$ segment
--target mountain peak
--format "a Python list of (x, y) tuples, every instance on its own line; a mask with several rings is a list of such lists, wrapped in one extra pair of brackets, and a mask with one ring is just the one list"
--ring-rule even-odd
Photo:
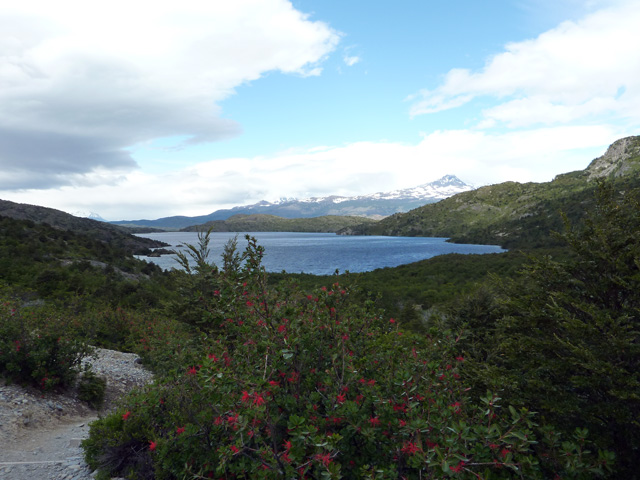
[(457, 187), (461, 188), (470, 187), (469, 185), (460, 180), (457, 176), (453, 175), (446, 175), (435, 181), (425, 184), (434, 187)]

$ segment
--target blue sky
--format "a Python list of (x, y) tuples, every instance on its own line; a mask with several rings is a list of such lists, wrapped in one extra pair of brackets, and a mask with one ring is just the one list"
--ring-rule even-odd
[(75, 0), (26, 0), (15, 5), (0, 5), (0, 198), (58, 208), (68, 212), (95, 212), (110, 220), (205, 214), (221, 208), (286, 197), (363, 194), (415, 186), (451, 173), (476, 186), (505, 181), (548, 181), (560, 173), (584, 168), (618, 137), (640, 134), (640, 5), (634, 0), (399, 1), (241, 0), (226, 3), (188, 0), (172, 6), (146, 0), (117, 0), (101, 5)]

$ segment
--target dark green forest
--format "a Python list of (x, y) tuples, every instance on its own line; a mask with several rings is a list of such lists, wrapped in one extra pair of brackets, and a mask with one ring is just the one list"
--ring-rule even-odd
[(0, 373), (6, 380), (53, 392), (66, 390), (87, 375), (79, 370), (79, 360), (96, 346), (135, 352), (156, 375), (156, 383), (123, 399), (117, 410), (96, 420), (83, 444), (88, 463), (99, 470), (98, 478), (421, 478), (638, 478), (637, 461), (640, 456), (640, 292), (640, 193), (624, 183), (601, 182), (570, 196), (576, 201), (550, 203), (559, 212), (545, 223), (533, 216), (503, 224), (520, 242), (507, 253), (488, 255), (447, 255), (408, 265), (359, 274), (339, 273), (328, 277), (266, 273), (261, 265), (262, 249), (251, 237), (228, 244), (219, 262), (208, 261), (208, 234), (181, 259), (186, 271), (167, 272), (132, 257), (130, 252), (96, 237), (28, 220), (0, 217)]

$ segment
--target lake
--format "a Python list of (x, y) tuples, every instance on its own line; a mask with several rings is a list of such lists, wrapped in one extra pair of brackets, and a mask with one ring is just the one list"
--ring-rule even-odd
[[(473, 254), (501, 253), (505, 251), (501, 247), (493, 245), (476, 245), (447, 243), (445, 238), (423, 237), (348, 236), (322, 233), (256, 232), (251, 233), (265, 249), (263, 264), (266, 270), (272, 272), (306, 273), (317, 275), (329, 275), (337, 271), (363, 272), (385, 267), (392, 267), (415, 262), (448, 253)], [(198, 241), (197, 232), (163, 232), (139, 235), (168, 243), (175, 250), (187, 250), (183, 247), (186, 243), (196, 245)], [(221, 256), (225, 243), (237, 234), (226, 232), (212, 232), (210, 244), (211, 254), (210, 260), (218, 265), (222, 263)], [(137, 257), (157, 264), (165, 270), (181, 268), (173, 255), (164, 255), (160, 257)], [(238, 246), (242, 251), (246, 245), (245, 233), (238, 233)]]

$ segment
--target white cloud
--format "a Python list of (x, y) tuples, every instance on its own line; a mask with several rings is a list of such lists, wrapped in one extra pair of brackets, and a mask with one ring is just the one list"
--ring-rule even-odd
[(592, 159), (604, 153), (606, 147), (625, 133), (606, 126), (555, 127), (493, 134), (477, 130), (450, 130), (430, 133), (414, 144), (383, 142), (360, 142), (342, 146), (315, 148), (304, 151), (288, 151), (277, 155), (246, 158), (231, 158), (207, 162), (163, 175), (153, 175), (142, 172), (112, 172), (109, 184), (100, 184), (99, 179), (88, 175), (74, 177), (74, 188), (12, 192), (0, 192), (0, 198), (58, 208), (71, 213), (78, 211), (93, 211), (110, 220), (152, 218), (174, 215), (197, 215), (210, 213), (217, 209), (287, 197), (302, 198), (335, 194), (351, 196), (414, 186), (434, 180), (446, 174), (455, 174), (463, 180), (476, 186), (510, 180), (521, 181), (548, 181), (558, 174), (585, 168)]
[(322, 22), (310, 20), (285, 0), (238, 0), (231, 2), (184, 0), (180, 2), (157, 2), (149, 0), (97, 2), (77, 0), (23, 0), (19, 2), (3, 2), (0, 6), (0, 146), (0, 163), (14, 174), (14, 178), (38, 171), (28, 186), (60, 185), (73, 173), (88, 173), (97, 168), (134, 168), (137, 164), (125, 149), (140, 142), (167, 136), (186, 136), (191, 143), (211, 141), (237, 135), (241, 128), (234, 122), (221, 118), (216, 103), (228, 96), (241, 84), (258, 79), (266, 72), (275, 70), (305, 76), (320, 75), (322, 61), (337, 45), (340, 35)]
[(420, 91), (410, 109), (411, 116), (436, 112), (461, 106), (480, 96), (494, 97), (499, 104), (482, 112), (486, 119), (501, 122), (511, 127), (524, 127), (540, 124), (566, 123), (599, 115), (612, 115), (618, 118), (630, 118), (636, 122), (640, 122), (640, 111), (630, 112), (627, 106), (630, 102), (637, 104), (640, 98), (640, 28), (640, 4), (635, 1), (617, 2), (614, 6), (596, 11), (575, 22), (567, 21), (533, 39), (506, 45), (505, 51), (489, 59), (482, 70), (475, 72), (465, 69), (451, 69), (437, 89)]
[(356, 56), (353, 56), (345, 55), (343, 59), (346, 65), (348, 66), (352, 66), (360, 62), (361, 61), (360, 57)]

